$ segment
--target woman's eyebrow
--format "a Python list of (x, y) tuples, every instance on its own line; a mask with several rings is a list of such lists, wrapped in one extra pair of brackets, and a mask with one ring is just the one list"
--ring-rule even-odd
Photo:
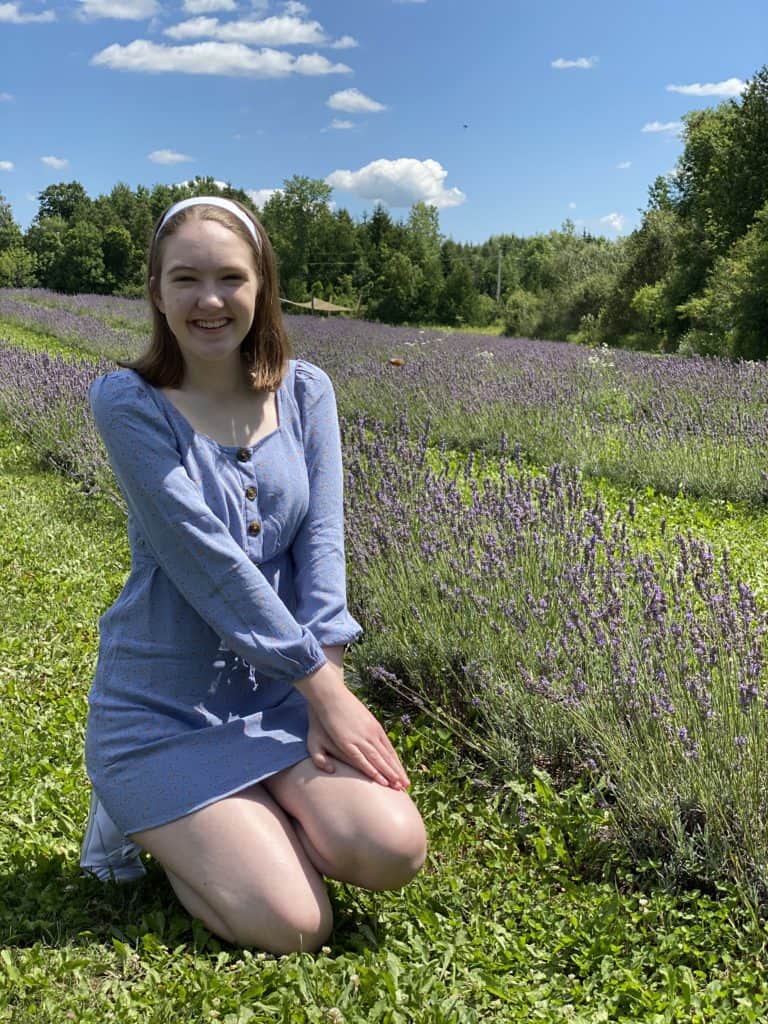
[[(178, 271), (192, 271), (197, 272), (201, 270), (201, 268), (197, 266), (193, 266), (182, 264), (171, 264), (167, 270), (168, 274)], [(217, 267), (216, 270), (227, 273), (235, 272), (242, 273), (243, 269), (241, 266), (232, 265), (232, 266)]]

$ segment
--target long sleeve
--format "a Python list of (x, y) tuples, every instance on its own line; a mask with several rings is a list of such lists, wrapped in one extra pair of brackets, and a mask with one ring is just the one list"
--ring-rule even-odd
[(298, 359), (295, 377), (295, 395), (302, 422), (303, 443), (309, 481), (309, 508), (298, 529), (291, 546), (297, 602), (296, 619), (309, 628), (320, 644), (326, 646), (349, 643), (362, 633), (362, 628), (349, 612), (347, 606), (344, 538), (342, 453), (336, 401), (331, 380), (321, 368)]
[(89, 404), (116, 478), (131, 513), (155, 559), (185, 599), (231, 649), (259, 672), (278, 681), (292, 683), (312, 673), (327, 660), (312, 632), (296, 620), (258, 568), (231, 535), (226, 525), (208, 508), (199, 489), (184, 467), (172, 428), (145, 386), (128, 381), (118, 370), (93, 380), (88, 391)]

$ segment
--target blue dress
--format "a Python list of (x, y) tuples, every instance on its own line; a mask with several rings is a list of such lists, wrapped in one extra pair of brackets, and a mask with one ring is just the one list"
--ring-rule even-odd
[(249, 447), (226, 446), (195, 430), (164, 393), (129, 368), (110, 372), (92, 381), (87, 394), (94, 419), (127, 506), (131, 571), (119, 596), (100, 618), (98, 660), (88, 699), (85, 759), (89, 779), (110, 816), (126, 835), (166, 823), (249, 786), (307, 757), (307, 699), (292, 685), (327, 661), (321, 647), (352, 642), (363, 630), (347, 609), (343, 517), (343, 476), (336, 400), (329, 376), (304, 360), (292, 360), (276, 396), (278, 428)]

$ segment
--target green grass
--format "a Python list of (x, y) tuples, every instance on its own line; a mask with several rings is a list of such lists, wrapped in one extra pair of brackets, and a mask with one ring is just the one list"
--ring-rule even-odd
[(94, 362), (94, 354), (83, 349), (82, 345), (74, 341), (70, 342), (42, 329), (19, 323), (9, 318), (0, 318), (0, 335), (3, 340), (27, 351), (34, 352), (44, 351), (51, 355), (56, 355), (71, 361), (77, 361)]
[(189, 1024), (206, 1021), (362, 1022), (609, 1021), (759, 1021), (768, 1000), (763, 926), (749, 916), (737, 892), (669, 892), (652, 884), (654, 865), (633, 874), (610, 839), (609, 818), (591, 794), (576, 789), (557, 795), (542, 775), (533, 787), (494, 778), (454, 749), (447, 729), (385, 721), (413, 780), (412, 794), (426, 821), (431, 847), (424, 871), (402, 892), (374, 894), (330, 882), (337, 923), (328, 951), (315, 956), (271, 957), (221, 944), (179, 906), (158, 865), (149, 860), (147, 879), (132, 887), (105, 886), (79, 875), (78, 852), (87, 810), (88, 788), (82, 753), (87, 694), (97, 654), (97, 618), (118, 594), (130, 564), (123, 519), (110, 502), (83, 495), (75, 484), (37, 465), (36, 457), (5, 425), (0, 430), (0, 563), (3, 585), (0, 685), (3, 713), (0, 849), (0, 1021)]
[(501, 336), (503, 333), (503, 324), (499, 322), (482, 327), (470, 325), (452, 326), (441, 324), (426, 324), (410, 325), (419, 329), (443, 331), (447, 334), (460, 333), (474, 335)]
[[(409, 727), (379, 709), (413, 781), (412, 794), (426, 821), (431, 847), (425, 868), (403, 892), (374, 894), (329, 882), (338, 922), (327, 953), (276, 958), (222, 944), (185, 913), (152, 860), (146, 880), (124, 889), (80, 877), (77, 862), (89, 798), (82, 752), (87, 693), (97, 658), (97, 618), (117, 597), (130, 565), (124, 518), (109, 500), (83, 494), (74, 482), (39, 465), (39, 456), (6, 424), (0, 426), (0, 559), (0, 686), (3, 747), (0, 774), (0, 1022), (143, 1022), (403, 1022), (568, 1021), (585, 1022), (750, 1022), (768, 1017), (766, 922), (755, 915), (736, 888), (714, 886), (706, 893), (659, 885), (663, 863), (629, 864), (598, 793), (577, 787), (558, 793), (540, 772), (531, 784), (499, 777), (458, 748), (453, 733), (422, 718)], [(764, 560), (768, 515), (734, 503), (658, 495), (652, 490), (586, 480), (587, 493), (599, 489), (609, 508), (625, 510), (634, 498), (636, 541), (651, 550), (667, 544), (675, 529), (690, 529), (717, 548), (728, 544), (735, 567), (765, 606), (768, 601)], [(75, 351), (20, 331), (14, 342), (75, 356)]]

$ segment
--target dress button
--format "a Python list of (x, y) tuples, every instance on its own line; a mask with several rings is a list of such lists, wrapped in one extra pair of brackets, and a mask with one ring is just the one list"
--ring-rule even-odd
[(261, 525), (258, 521), (254, 521), (249, 524), (248, 529), (248, 533), (251, 535), (258, 535), (261, 531)]
[(251, 456), (250, 448), (243, 447), (237, 450), (237, 457), (238, 461), (245, 462), (249, 460)]
[(257, 486), (253, 485), (246, 488), (245, 493), (246, 498), (251, 501), (255, 499), (258, 493)]

